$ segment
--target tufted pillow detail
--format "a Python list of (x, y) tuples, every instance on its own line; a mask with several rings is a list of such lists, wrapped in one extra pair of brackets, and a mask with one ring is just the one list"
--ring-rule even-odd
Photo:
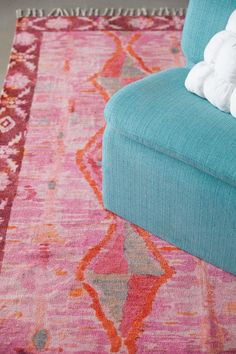
[(236, 9), (231, 15), (226, 26), (226, 29), (215, 34), (208, 43), (204, 52), (204, 61), (202, 61), (193, 66), (188, 75), (185, 81), (185, 85), (188, 90), (206, 99), (220, 110), (231, 113), (236, 119)]

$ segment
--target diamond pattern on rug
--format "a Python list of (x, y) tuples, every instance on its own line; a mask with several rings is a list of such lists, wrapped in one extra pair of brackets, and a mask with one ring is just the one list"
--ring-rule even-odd
[(1, 252), (2, 268), (0, 284), (2, 324), (0, 338), (0, 353), (68, 353), (177, 353), (183, 354), (194, 353), (233, 353), (236, 347), (234, 331), (235, 321), (235, 281), (234, 277), (188, 254), (118, 217), (103, 208), (101, 184), (102, 138), (105, 123), (103, 115), (105, 102), (120, 88), (129, 83), (169, 67), (180, 66), (185, 63), (180, 49), (180, 38), (184, 19), (178, 16), (168, 17), (61, 17), (23, 18), (18, 20), (9, 68), (1, 100), (0, 191)]

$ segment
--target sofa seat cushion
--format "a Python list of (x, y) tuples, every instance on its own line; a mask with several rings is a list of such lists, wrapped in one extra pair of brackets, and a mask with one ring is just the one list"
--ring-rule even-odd
[(109, 101), (105, 109), (105, 118), (108, 124), (122, 134), (150, 148), (182, 161), (236, 187), (236, 120), (230, 115), (220, 111), (205, 100), (187, 91), (184, 84), (189, 68), (175, 68), (152, 75), (126, 86), (115, 94)]

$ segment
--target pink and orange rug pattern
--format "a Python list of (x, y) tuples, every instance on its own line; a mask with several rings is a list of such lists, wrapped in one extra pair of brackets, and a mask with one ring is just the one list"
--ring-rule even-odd
[(101, 154), (102, 136), (105, 124), (103, 115), (104, 107), (110, 96), (123, 86), (157, 71), (170, 67), (185, 65), (180, 48), (180, 41), (184, 18), (178, 16), (160, 17), (32, 17), (18, 19), (9, 65), (0, 104), (0, 260), (1, 264), (0, 285), (0, 324), (0, 354), (71, 353), (129, 353), (185, 354), (194, 353), (236, 353), (236, 278), (182, 251), (111, 213), (103, 209), (101, 183)]

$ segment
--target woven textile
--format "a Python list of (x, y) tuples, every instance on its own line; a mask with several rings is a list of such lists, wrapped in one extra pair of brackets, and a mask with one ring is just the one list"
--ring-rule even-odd
[(102, 137), (105, 124), (103, 114), (105, 104), (111, 95), (124, 85), (165, 68), (183, 65), (183, 58), (179, 48), (183, 21), (182, 17), (66, 17), (22, 18), (18, 20), (9, 67), (1, 99), (0, 118), (0, 162), (1, 272), (0, 284), (1, 312), (0, 354), (71, 353), (180, 353), (236, 353), (235, 327), (236, 323), (236, 286), (235, 277), (197, 259), (105, 210), (102, 204), (101, 179), (101, 151)]
[(236, 187), (236, 123), (232, 116), (217, 109), (205, 100), (187, 92), (184, 83), (189, 70), (185, 68), (175, 68), (170, 70), (166, 70), (138, 81), (120, 91), (112, 97), (105, 109), (105, 117), (108, 123), (127, 137), (144, 145), (185, 162), (231, 185)]
[[(203, 60), (203, 56), (204, 50), (208, 42), (213, 36), (216, 33), (224, 29), (227, 23), (228, 19), (231, 14), (236, 8), (236, 0), (224, 0), (223, 5), (221, 1), (213, 0), (212, 1), (206, 0), (189, 1), (188, 13), (182, 39), (182, 44), (183, 50), (187, 59), (187, 64), (191, 66), (196, 63)], [(208, 22), (208, 18), (210, 19)]]

